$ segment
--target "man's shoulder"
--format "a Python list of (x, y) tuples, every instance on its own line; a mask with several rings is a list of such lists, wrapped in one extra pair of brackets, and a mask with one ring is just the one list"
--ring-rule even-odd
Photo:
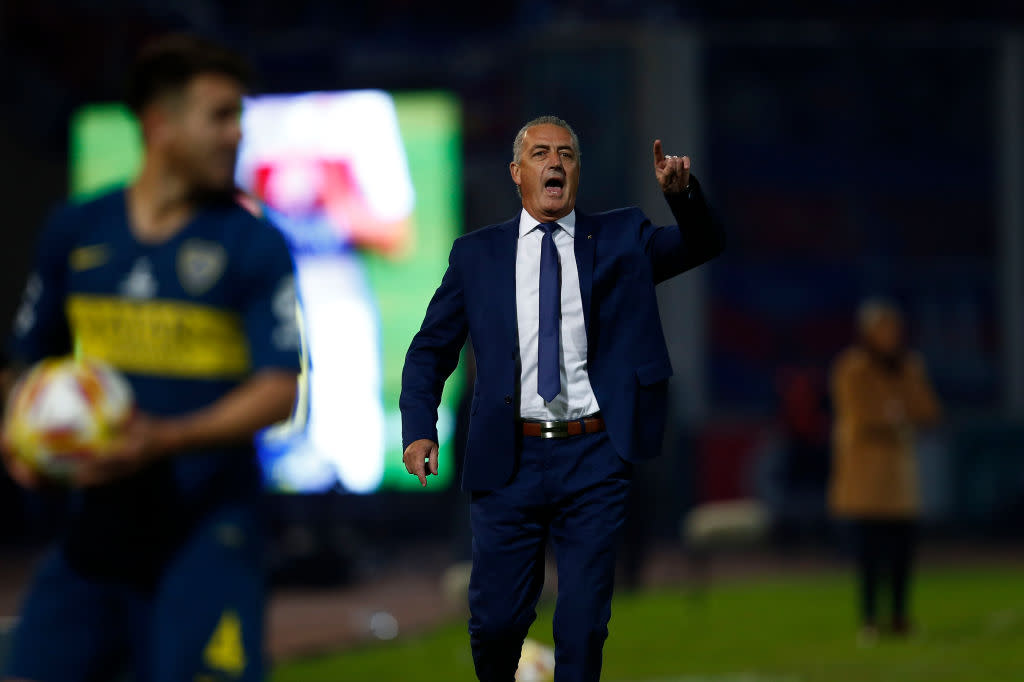
[(833, 363), (833, 372), (837, 375), (846, 375), (852, 373), (857, 373), (871, 370), (871, 358), (865, 349), (857, 344), (843, 349), (836, 357)]
[(287, 241), (282, 231), (267, 218), (254, 216), (242, 207), (236, 207), (231, 212), (233, 226), (247, 239), (251, 239), (260, 244), (274, 248), (287, 248)]
[(266, 228), (277, 231), (266, 217), (254, 214), (235, 199), (225, 200), (210, 203), (203, 206), (202, 210), (206, 218), (220, 223), (230, 229), (241, 229), (254, 230), (258, 232)]
[(204, 209), (203, 219), (206, 224), (201, 231), (209, 237), (220, 242), (226, 247), (235, 249), (241, 254), (250, 254), (267, 249), (287, 249), (287, 243), (281, 231), (265, 217), (254, 215), (242, 206), (233, 202), (227, 202), (218, 205), (208, 206)]
[(595, 213), (586, 213), (578, 212), (578, 218), (586, 220), (595, 220), (601, 222), (633, 222), (647, 220), (646, 216), (642, 210), (636, 206), (628, 206)]
[(920, 374), (926, 372), (927, 363), (923, 353), (915, 349), (909, 349), (906, 353), (906, 361), (905, 366), (910, 372)]
[(510, 228), (510, 226), (514, 227), (519, 217), (499, 223), (488, 225), (475, 229), (456, 238), (455, 243), (461, 246), (480, 243), (494, 238), (500, 235)]
[(51, 215), (51, 221), (76, 222), (108, 216), (119, 213), (123, 213), (125, 209), (124, 198), (124, 190), (119, 188), (85, 199), (71, 199), (58, 203)]
[(119, 187), (82, 199), (71, 199), (64, 203), (65, 210), (83, 213), (125, 211), (125, 188)]
[(123, 189), (116, 189), (85, 200), (74, 199), (62, 201), (51, 210), (44, 224), (43, 239), (49, 248), (70, 248), (82, 240), (97, 239), (107, 239), (111, 228), (125, 211)]
[(225, 269), (229, 280), (242, 283), (243, 287), (259, 286), (263, 282), (276, 281), (282, 276), (294, 272), (294, 263), (288, 243), (281, 231), (264, 217), (254, 215), (242, 206), (230, 201), (204, 204), (194, 224), (182, 238), (168, 243), (168, 248), (174, 250), (181, 267), (191, 264), (195, 268), (209, 268), (215, 264)]

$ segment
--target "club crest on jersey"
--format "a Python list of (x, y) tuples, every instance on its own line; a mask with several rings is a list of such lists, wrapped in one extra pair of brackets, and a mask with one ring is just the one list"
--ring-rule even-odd
[(223, 273), (227, 263), (227, 255), (225, 249), (218, 243), (195, 239), (190, 239), (183, 243), (178, 252), (177, 265), (179, 279), (184, 290), (191, 295), (201, 295), (210, 289), (219, 279)]

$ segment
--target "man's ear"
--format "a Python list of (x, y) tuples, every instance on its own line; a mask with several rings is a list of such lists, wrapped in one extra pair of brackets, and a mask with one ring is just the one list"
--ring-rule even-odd
[(518, 162), (511, 162), (509, 167), (511, 176), (514, 182), (517, 186), (521, 186), (521, 173), (520, 168)]
[(150, 103), (140, 115), (140, 122), (144, 141), (148, 144), (161, 144), (165, 142), (175, 134), (175, 128), (182, 114), (182, 108), (183, 102), (179, 96), (169, 94)]

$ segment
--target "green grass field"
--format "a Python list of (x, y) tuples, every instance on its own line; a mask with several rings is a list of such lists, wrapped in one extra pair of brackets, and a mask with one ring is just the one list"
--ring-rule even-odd
[[(992, 568), (922, 570), (914, 588), (914, 615), (919, 631), (908, 640), (881, 639), (874, 647), (858, 647), (851, 579), (837, 574), (788, 578), (721, 582), (700, 598), (679, 589), (664, 588), (615, 598), (602, 680), (614, 682), (1024, 682), (1024, 569)], [(326, 657), (290, 662), (276, 667), (273, 682), (457, 682), (474, 680), (465, 625), (459, 621), (422, 636), (356, 649)], [(551, 606), (542, 608), (530, 636), (551, 643)]]

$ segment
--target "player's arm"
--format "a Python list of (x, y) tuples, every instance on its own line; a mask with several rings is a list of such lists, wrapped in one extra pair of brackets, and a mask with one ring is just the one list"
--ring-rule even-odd
[(0, 413), (5, 412), (8, 398), (23, 371), (23, 367), (13, 364), (7, 354), (0, 347)]
[(295, 401), (297, 374), (295, 370), (277, 369), (261, 369), (243, 383), (209, 406), (190, 414), (174, 418), (157, 418), (142, 416), (135, 421), (127, 437), (135, 441), (129, 445), (140, 449), (147, 458), (172, 455), (197, 449), (244, 444), (252, 441), (257, 432), (290, 416)]
[(650, 260), (655, 282), (661, 282), (704, 263), (721, 253), (725, 247), (725, 233), (721, 224), (714, 216), (704, 197), (699, 181), (690, 174), (690, 161), (688, 157), (664, 156), (660, 140), (654, 142), (654, 164), (655, 176), (676, 221), (676, 225), (659, 227), (646, 223), (641, 231), (645, 252)]
[(130, 423), (116, 445), (105, 456), (83, 462), (76, 471), (73, 483), (79, 486), (98, 486), (131, 473), (147, 463), (201, 449), (250, 443), (258, 431), (288, 417), (294, 403), (296, 387), (296, 372), (292, 370), (263, 369), (221, 398), (203, 409), (180, 417), (159, 418), (139, 413)]
[[(38, 238), (31, 271), (12, 325), (12, 333), (8, 343), (9, 356), (5, 357), (0, 377), (0, 387), (4, 402), (24, 369), (46, 357), (64, 355), (71, 351), (72, 345), (64, 307), (67, 292), (68, 260), (71, 249), (71, 231), (74, 226), (67, 207), (62, 207), (51, 215)], [(0, 447), (3, 462), (13, 479), (24, 487), (39, 487), (43, 479), (11, 455), (5, 447)]]
[(55, 212), (50, 218), (38, 238), (31, 271), (26, 282), (20, 303), (14, 318), (8, 348), (11, 367), (28, 367), (44, 358), (69, 354), (72, 349), (71, 335), (65, 312), (65, 305), (68, 289), (69, 261), (72, 249), (74, 222), (69, 209), (65, 207)]
[(459, 354), (468, 334), (468, 325), (465, 313), (463, 286), (457, 269), (457, 241), (450, 254), (448, 268), (428, 307), (420, 330), (413, 338), (406, 356), (402, 377), (402, 388), (399, 402), (402, 418), (404, 452), (403, 459), (408, 472), (418, 477), (422, 485), (426, 486), (426, 476), (438, 472), (438, 455), (437, 410), (440, 403), (445, 382), (457, 366)]

